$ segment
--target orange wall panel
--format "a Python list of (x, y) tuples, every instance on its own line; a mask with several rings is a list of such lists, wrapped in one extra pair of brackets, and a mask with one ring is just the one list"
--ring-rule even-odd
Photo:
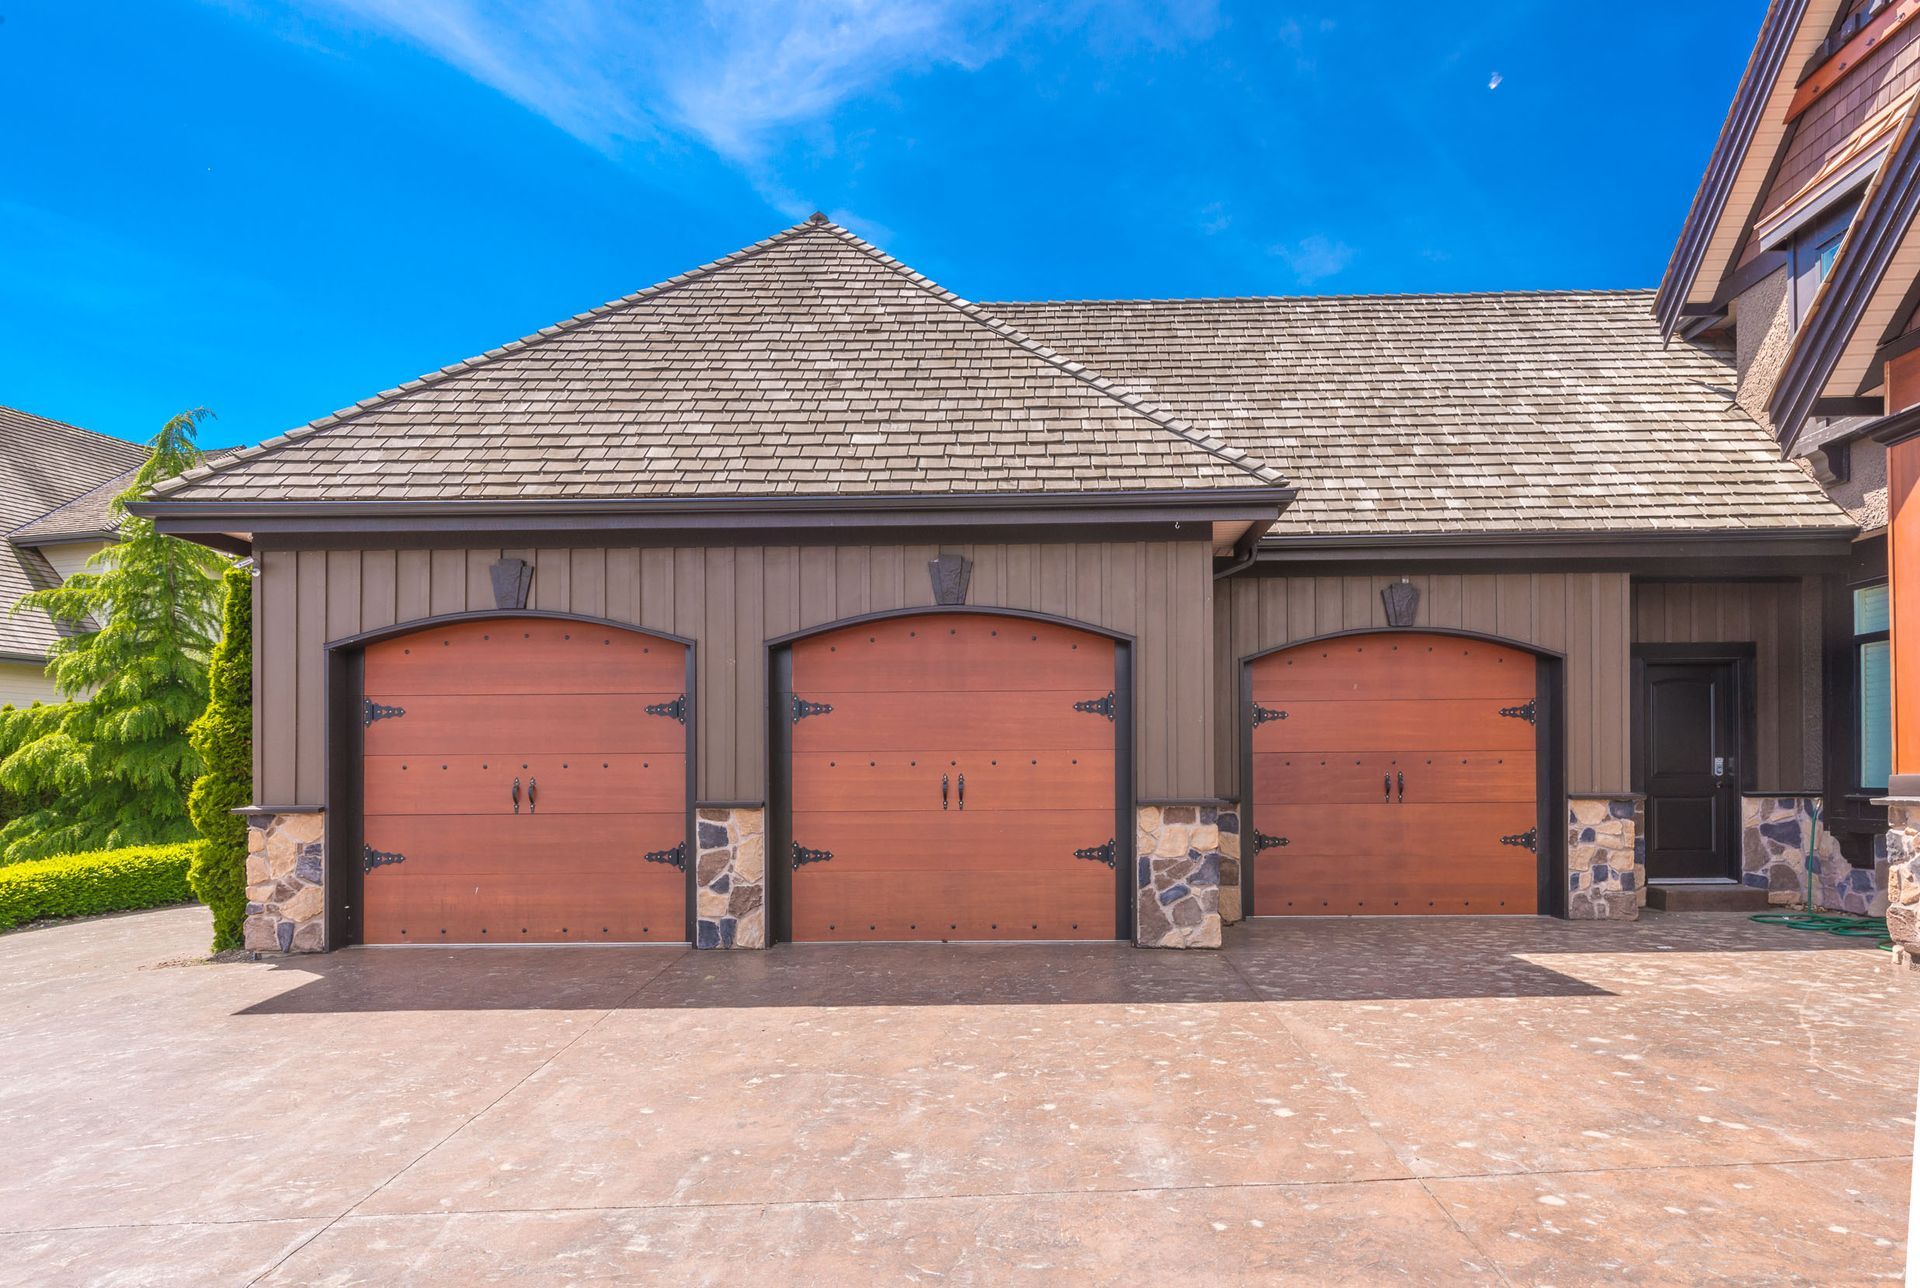
[(1920, 437), (1889, 446), (1888, 459), (1890, 518), (1888, 551), (1892, 610), (1894, 741), (1894, 773), (1920, 774)]

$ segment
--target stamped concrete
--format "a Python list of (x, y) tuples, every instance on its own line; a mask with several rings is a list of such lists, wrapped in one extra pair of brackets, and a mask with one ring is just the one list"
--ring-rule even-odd
[(1920, 1018), (1875, 950), (1713, 915), (1577, 924), (1528, 919), (1257, 922), (1229, 929), (1223, 953), (1154, 954), (1117, 946), (818, 946), (729, 955), (664, 948), (373, 950), (222, 966), (196, 962), (209, 932), (199, 909), (175, 909), (0, 936), (0, 1284), (558, 1283), (572, 1280), (813, 1283), (1268, 1282), (1288, 1283), (1896, 1282), (1902, 1262)]

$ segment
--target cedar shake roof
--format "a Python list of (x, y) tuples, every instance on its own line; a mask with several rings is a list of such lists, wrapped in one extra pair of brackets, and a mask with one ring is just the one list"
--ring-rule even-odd
[(1801, 469), (1784, 461), (1769, 434), (1730, 400), (1736, 377), (1726, 354), (1678, 341), (1664, 347), (1648, 291), (1016, 303), (984, 305), (1026, 332), (1282, 470), (1299, 492), (1269, 535), (1307, 535), (1851, 528), (1850, 520)]
[(112, 539), (120, 522), (110, 511), (111, 501), (130, 486), (141, 468), (137, 465), (118, 474), (8, 534), (7, 539), (16, 546), (37, 546), (76, 541)]
[(749, 248), (156, 486), (153, 499), (201, 502), (595, 500), (667, 497), (803, 497), (1245, 489), (1283, 482), (1274, 471), (1034, 343), (844, 230), (819, 216)]
[[(149, 453), (140, 445), (0, 406), (0, 532), (8, 534), (107, 481), (120, 478), (143, 463)], [(40, 659), (59, 634), (54, 624), (41, 613), (11, 613), (13, 605), (30, 591), (58, 584), (59, 578), (41, 554), (8, 541), (0, 541), (0, 658)]]

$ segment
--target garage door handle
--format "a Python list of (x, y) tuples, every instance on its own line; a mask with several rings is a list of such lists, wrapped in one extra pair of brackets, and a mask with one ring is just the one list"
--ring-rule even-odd
[(965, 783), (964, 772), (958, 776), (958, 806), (961, 811), (964, 811), (965, 805)]
[(1404, 803), (1405, 785), (1405, 780), (1404, 771), (1400, 771), (1397, 775), (1398, 799), (1399, 803)]
[(950, 799), (950, 779), (948, 775), (942, 774), (942, 807), (944, 811), (950, 808), (949, 797)]
[(1392, 783), (1391, 774), (1383, 774), (1383, 799), (1385, 803), (1391, 803), (1392, 799)]
[(528, 804), (528, 811), (530, 815), (536, 812), (537, 802), (537, 778), (530, 778), (528, 784), (527, 798)]
[(513, 810), (516, 815), (520, 812), (520, 804), (521, 786), (519, 778), (517, 776), (513, 781), (511, 791), (511, 797), (513, 805)]

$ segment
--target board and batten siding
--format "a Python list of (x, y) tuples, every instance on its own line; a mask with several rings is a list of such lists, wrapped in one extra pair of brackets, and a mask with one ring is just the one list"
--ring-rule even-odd
[(263, 550), (256, 561), (255, 800), (271, 805), (323, 805), (325, 644), (358, 633), (443, 614), (488, 611), (494, 606), (488, 567), (503, 556), (525, 559), (534, 567), (528, 607), (600, 618), (691, 638), (696, 644), (699, 798), (755, 801), (766, 796), (766, 639), (858, 615), (934, 604), (927, 562), (943, 552), (961, 553), (974, 561), (968, 604), (1043, 612), (1133, 635), (1137, 790), (1144, 797), (1204, 796), (1211, 790), (1215, 744), (1212, 657), (1208, 644), (1214, 589), (1207, 541), (1133, 543), (433, 549)]
[[(1542, 647), (1565, 655), (1567, 786), (1571, 793), (1627, 792), (1630, 778), (1630, 580), (1625, 572), (1503, 573), (1428, 574), (1406, 577), (1420, 592), (1414, 626), (1466, 630)], [(1239, 798), (1239, 661), (1245, 657), (1298, 641), (1336, 632), (1387, 628), (1381, 592), (1400, 577), (1372, 576), (1283, 577), (1251, 576), (1232, 579), (1216, 588), (1215, 672), (1226, 678), (1217, 690), (1214, 758), (1223, 797)]]
[(1756, 787), (1769, 792), (1816, 792), (1822, 779), (1821, 592), (1818, 578), (1778, 581), (1636, 581), (1633, 593), (1633, 642), (1637, 644), (1705, 644), (1750, 643), (1755, 646)]

